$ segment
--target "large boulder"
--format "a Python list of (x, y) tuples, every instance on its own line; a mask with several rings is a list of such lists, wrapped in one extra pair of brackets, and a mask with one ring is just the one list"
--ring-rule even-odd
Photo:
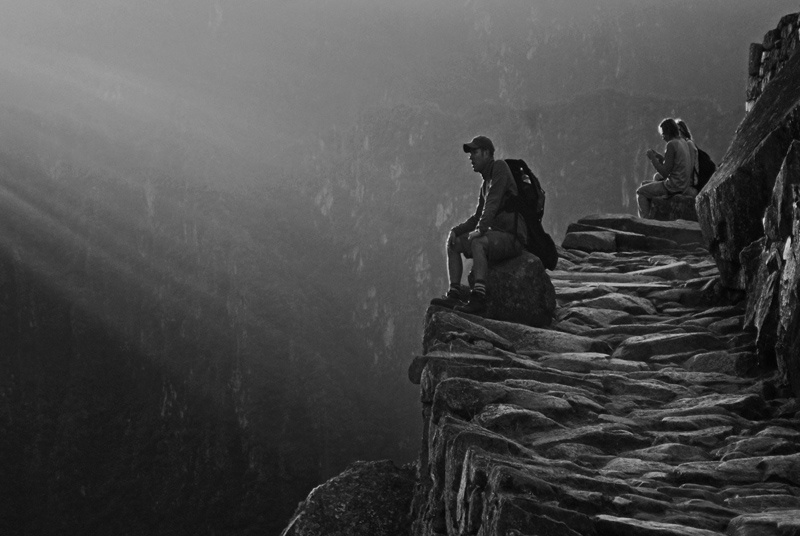
[(695, 200), (694, 196), (684, 195), (675, 195), (671, 196), (657, 197), (651, 200), (651, 208), (650, 215), (651, 219), (663, 221), (681, 220), (698, 221), (697, 213), (695, 207)]
[(747, 307), (744, 319), (745, 326), (755, 328), (757, 335), (758, 362), (763, 367), (777, 365), (783, 376), (792, 386), (795, 393), (800, 393), (800, 327), (800, 311), (798, 307), (798, 293), (800, 285), (800, 272), (797, 265), (800, 260), (800, 209), (800, 141), (794, 141), (790, 146), (776, 179), (764, 217), (764, 236), (743, 249), (740, 258), (748, 294)]
[(794, 139), (800, 139), (800, 54), (795, 54), (765, 88), (763, 93), (737, 129), (733, 140), (714, 175), (697, 197), (696, 206), (700, 225), (719, 268), (722, 283), (730, 288), (745, 289), (747, 282), (747, 273), (738, 256), (744, 248), (764, 235), (762, 220), (772, 195), (775, 181), (789, 147)]
[(604, 252), (612, 252), (617, 250), (615, 233), (607, 231), (582, 231), (578, 232), (568, 232), (565, 237), (562, 243), (562, 247), (566, 249), (580, 250), (587, 252), (599, 251)]
[(782, 260), (780, 253), (775, 246), (760, 250), (760, 254), (756, 259), (757, 266), (754, 274), (749, 280), (744, 324), (745, 328), (754, 328), (757, 333), (756, 341), (759, 353), (760, 364), (765, 367), (772, 367), (775, 363), (775, 348), (779, 306), (779, 290)]
[(491, 266), (487, 280), (487, 318), (518, 323), (535, 327), (550, 326), (556, 306), (555, 289), (541, 261), (534, 255), (524, 251), (520, 256)]
[(398, 468), (390, 461), (372, 462), (355, 462), (342, 473), (312, 490), (306, 500), (301, 503), (282, 536), (393, 536), (411, 533), (410, 507), (416, 482), (413, 470)]
[(793, 200), (793, 192), (800, 184), (800, 141), (794, 140), (790, 146), (783, 161), (779, 172), (776, 178), (769, 204), (766, 208), (764, 216), (764, 228), (767, 239), (771, 242), (783, 243), (792, 233), (793, 210), (792, 206)]
[(597, 214), (584, 217), (578, 220), (579, 224), (588, 226), (601, 227), (631, 233), (635, 233), (650, 237), (670, 240), (680, 245), (705, 245), (705, 239), (698, 223), (684, 220), (668, 221), (662, 221), (640, 218), (627, 214)]
[[(616, 251), (653, 251), (665, 249), (677, 249), (679, 246), (675, 241), (637, 233), (623, 231), (616, 229), (612, 229), (587, 225), (574, 222), (568, 226), (564, 244), (571, 233), (590, 232), (600, 231), (612, 233), (614, 235)], [(579, 247), (577, 249), (583, 249)]]
[(788, 380), (795, 395), (800, 395), (800, 239), (800, 200), (796, 191), (793, 209), (794, 216), (793, 225), (793, 237), (787, 240), (783, 252), (784, 263), (778, 286), (778, 299), (775, 304), (778, 310), (773, 314), (777, 319), (777, 329), (775, 351), (778, 368), (784, 378)]
[(457, 339), (473, 344), (480, 341), (499, 349), (510, 351), (514, 350), (512, 343), (488, 328), (462, 317), (459, 313), (432, 306), (428, 310), (425, 320), (423, 336), (423, 352), (427, 353), (438, 345), (445, 344), (450, 344)]

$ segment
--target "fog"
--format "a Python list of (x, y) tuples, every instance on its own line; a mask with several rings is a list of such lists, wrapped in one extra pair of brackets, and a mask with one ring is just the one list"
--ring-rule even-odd
[(415, 460), (420, 433), (418, 392), (405, 373), (420, 344), (427, 301), (447, 288), (442, 242), (447, 230), (474, 210), (478, 182), (459, 146), (480, 132), (493, 138), (501, 156), (527, 159), (548, 193), (544, 225), (559, 241), (567, 224), (590, 212), (635, 212), (631, 192), (651, 171), (643, 155), (648, 147), (660, 148), (656, 127), (665, 116), (680, 115), (689, 122), (698, 144), (719, 160), (743, 114), (748, 46), (799, 6), (796, 1), (706, 0), (466, 0), (459, 2), (424, 0), (0, 0), (0, 282), (0, 349), (11, 348), (0, 361), (0, 396), (13, 418), (0, 422), (0, 446), (14, 462), (0, 481), (30, 484), (0, 511), (0, 523), (25, 533), (121, 533), (278, 534), (307, 491), (358, 459)]
[[(409, 26), (425, 19), (431, 10), (413, 2), (404, 3), (404, 12), (380, 3), (344, 2), (210, 2), (176, 1), (63, 2), (35, 0), (28, 2), (3, 2), (1, 72), (4, 88), (0, 103), (96, 130), (122, 145), (145, 145), (164, 130), (181, 137), (194, 166), (207, 165), (209, 149), (235, 160), (251, 173), (266, 175), (259, 167), (297, 157), (305, 144), (322, 130), (350, 125), (362, 108), (393, 92), (392, 85), (401, 86), (417, 54), (435, 51), (409, 38)], [(227, 180), (240, 178), (225, 172)]]
[[(796, 6), (791, 2), (642, 2), (615, 0), (593, 5), (582, 2), (467, 1), (462, 3), (365, 1), (189, 1), (54, 1), (2, 1), (0, 76), (4, 85), (0, 103), (92, 128), (123, 145), (145, 145), (160, 133), (180, 139), (193, 165), (207, 171), (208, 166), (243, 166), (239, 173), (269, 180), (262, 165), (287, 165), (328, 129), (348, 129), (363, 110), (380, 103), (435, 102), (442, 107), (460, 107), (464, 113), (486, 101), (504, 102), (518, 107), (565, 98), (587, 89), (587, 83), (645, 91), (678, 93), (680, 97), (709, 96), (726, 106), (741, 100), (746, 47), (750, 40), (759, 40), (767, 27)], [(736, 73), (730, 83), (716, 84), (701, 75), (710, 69)], [(693, 24), (715, 25), (720, 31), (696, 33)], [(681, 64), (687, 73), (677, 78), (671, 69)], [(574, 57), (575, 48), (584, 50), (584, 57)], [(703, 56), (704, 49), (715, 52), (715, 57)], [(226, 183), (238, 178), (227, 172)], [(595, 66), (582, 63), (595, 57)], [(90, 157), (102, 164), (102, 156)], [(527, 62), (530, 72), (520, 70)]]

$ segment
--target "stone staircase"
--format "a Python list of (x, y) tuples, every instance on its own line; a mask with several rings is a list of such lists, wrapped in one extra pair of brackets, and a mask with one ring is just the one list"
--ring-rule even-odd
[(702, 244), (698, 225), (693, 222), (653, 222), (625, 216), (593, 216), (580, 221), (565, 239), (558, 268), (549, 274), (556, 289), (556, 318), (548, 329), (486, 319), (434, 307), (427, 309), (423, 353), (415, 357), (409, 369), (410, 381), (420, 384), (424, 426), (415, 497), (412, 506), (413, 534), (418, 536), (451, 535), (501, 536), (566, 535), (706, 536), (725, 534), (735, 536), (800, 534), (800, 406), (772, 371), (759, 362), (752, 333), (743, 330), (744, 296), (719, 287), (717, 267)]

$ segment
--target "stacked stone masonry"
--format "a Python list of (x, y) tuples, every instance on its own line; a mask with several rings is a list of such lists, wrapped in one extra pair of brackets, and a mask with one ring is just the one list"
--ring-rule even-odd
[[(743, 331), (745, 304), (742, 293), (721, 288), (717, 267), (702, 244), (699, 225), (693, 222), (657, 222), (624, 216), (587, 217), (574, 233), (605, 233), (605, 240), (580, 242), (575, 249), (562, 249), (559, 265), (550, 275), (556, 290), (557, 307), (552, 325), (545, 329), (461, 314), (432, 306), (427, 312), (423, 353), (415, 358), (409, 370), (410, 380), (421, 385), (424, 431), (411, 517), (414, 536), (457, 535), (624, 535), (759, 535), (800, 534), (800, 406), (770, 371), (760, 369), (752, 331)], [(671, 226), (673, 241), (667, 242), (665, 226)], [(633, 239), (635, 233), (652, 241)]]
[(750, 48), (750, 55), (748, 65), (748, 84), (746, 94), (746, 106), (747, 112), (751, 110), (755, 102), (761, 95), (765, 86), (783, 67), (788, 59), (797, 51), (800, 38), (800, 12), (783, 16), (776, 28), (767, 32), (762, 43), (751, 43)]

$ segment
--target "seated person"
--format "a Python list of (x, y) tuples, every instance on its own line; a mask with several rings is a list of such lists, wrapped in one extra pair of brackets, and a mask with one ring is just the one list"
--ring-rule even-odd
[(668, 118), (662, 121), (658, 127), (662, 138), (666, 142), (665, 153), (663, 156), (651, 148), (645, 153), (657, 172), (651, 181), (644, 182), (636, 191), (639, 217), (644, 218), (650, 218), (651, 199), (657, 197), (683, 193), (691, 186), (691, 177), (692, 163), (690, 150), (686, 141), (681, 136), (679, 128), (674, 119)]
[[(472, 314), (483, 314), (487, 308), (486, 295), (487, 291), (486, 284), (489, 262), (497, 262), (521, 255), (527, 235), (527, 229), (523, 218), (514, 213), (503, 210), (507, 198), (518, 195), (517, 187), (508, 164), (503, 160), (494, 160), (494, 144), (486, 136), (477, 136), (469, 143), (463, 145), (463, 151), (468, 153), (473, 171), (480, 174), (483, 180), (474, 214), (449, 232), (446, 242), (446, 250), (450, 288), (443, 297), (432, 299), (431, 304), (450, 308)], [(464, 303), (459, 289), (463, 271), (462, 255), (473, 260), (472, 272), (474, 279), (468, 302)]]
[(698, 180), (699, 170), (698, 149), (692, 138), (692, 136), (687, 124), (682, 119), (676, 118), (675, 120), (680, 132), (681, 136), (687, 143), (690, 152), (692, 165), (691, 168), (691, 177), (692, 175), (691, 185), (684, 193), (693, 197), (696, 197), (698, 193)]

